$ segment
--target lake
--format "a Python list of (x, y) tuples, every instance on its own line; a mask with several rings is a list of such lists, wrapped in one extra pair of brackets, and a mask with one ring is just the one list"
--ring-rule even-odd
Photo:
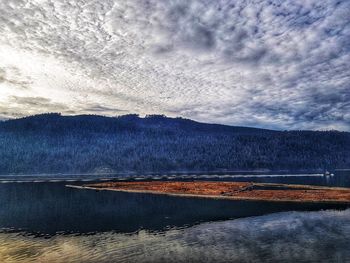
[[(171, 196), (72, 189), (64, 186), (68, 184), (81, 184), (80, 177), (73, 182), (67, 182), (59, 176), (55, 178), (32, 178), (22, 177), (10, 182), (8, 178), (0, 178), (0, 242), (0, 262), (350, 262), (350, 210), (346, 206), (239, 201), (175, 197)], [(350, 187), (350, 173), (344, 172), (328, 177), (316, 175), (293, 176), (289, 175), (240, 176), (236, 175), (212, 176), (198, 175), (199, 180), (244, 181), (324, 185)], [(194, 180), (183, 176), (158, 176), (148, 177), (139, 176), (132, 178), (121, 178), (129, 180), (172, 180)]]

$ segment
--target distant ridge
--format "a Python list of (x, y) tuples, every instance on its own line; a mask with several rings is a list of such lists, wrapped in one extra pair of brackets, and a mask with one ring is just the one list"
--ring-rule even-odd
[(182, 118), (171, 118), (161, 115), (150, 115), (142, 118), (134, 114), (115, 117), (107, 117), (94, 115), (63, 116), (58, 113), (49, 113), (0, 122), (0, 174), (67, 173), (126, 172), (205, 171), (246, 170), (267, 170), (318, 171), (350, 168), (350, 133), (334, 131), (279, 131), (254, 128), (202, 123)]
[(175, 118), (166, 117), (165, 115), (147, 115), (143, 118), (136, 114), (131, 114), (114, 117), (110, 117), (97, 115), (82, 115), (64, 116), (59, 113), (46, 113), (8, 120), (2, 122), (3, 126), (1, 127), (8, 129), (19, 129), (30, 128), (28, 129), (41, 128), (48, 126), (53, 127), (53, 125), (76, 126), (77, 124), (82, 125), (87, 125), (83, 128), (89, 129), (90, 125), (87, 124), (110, 125), (115, 126), (115, 128), (136, 128), (134, 127), (143, 128), (147, 127), (150, 128), (174, 128), (187, 130), (202, 131), (229, 132), (235, 131), (236, 132), (257, 133), (264, 132), (273, 132), (275, 131), (266, 129), (240, 126), (233, 126), (218, 124), (203, 123), (179, 117)]

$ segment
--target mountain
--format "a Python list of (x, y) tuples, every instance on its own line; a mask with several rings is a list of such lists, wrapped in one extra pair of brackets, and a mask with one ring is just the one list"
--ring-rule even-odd
[(170, 118), (160, 115), (151, 115), (141, 119), (138, 115), (126, 115), (118, 117), (107, 117), (92, 115), (65, 116), (55, 113), (49, 113), (0, 122), (0, 174), (74, 173), (118, 172), (218, 171), (249, 170), (262, 169), (276, 171), (280, 170), (307, 171), (322, 171), (326, 169), (350, 168), (350, 133), (334, 131), (278, 131), (253, 128), (201, 123), (181, 118)]

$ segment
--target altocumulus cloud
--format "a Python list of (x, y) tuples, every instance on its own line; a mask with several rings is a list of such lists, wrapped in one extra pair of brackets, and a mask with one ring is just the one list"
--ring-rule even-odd
[(203, 121), (284, 129), (331, 129), (350, 130), (350, 2), (334, 0), (288, 0), (284, 1), (240, 0), (235, 1), (223, 0), (150, 0), (146, 1), (126, 0), (71, 0), (2, 0), (0, 6), (0, 115), (5, 118), (57, 109), (66, 114), (87, 113), (101, 113), (107, 115), (115, 115), (129, 112), (143, 114), (161, 113), (174, 116), (181, 116)]

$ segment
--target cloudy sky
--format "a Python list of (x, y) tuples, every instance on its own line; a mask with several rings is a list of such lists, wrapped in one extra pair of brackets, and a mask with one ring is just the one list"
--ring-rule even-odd
[(45, 112), (61, 112), (65, 114), (99, 114), (112, 116), (130, 113), (180, 116), (201, 121), (280, 129), (329, 129), (350, 130), (350, 0), (330, 0), (172, 0), (0, 0), (0, 119), (10, 118)]

